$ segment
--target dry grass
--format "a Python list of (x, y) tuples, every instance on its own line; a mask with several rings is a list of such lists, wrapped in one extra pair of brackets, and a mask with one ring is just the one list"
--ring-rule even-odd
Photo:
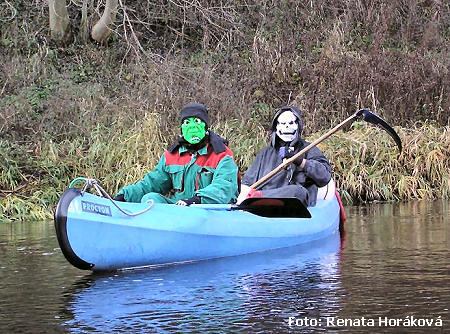
[[(155, 165), (171, 137), (162, 132), (157, 126), (162, 121), (159, 114), (149, 114), (144, 122), (129, 130), (109, 129), (99, 126), (88, 138), (68, 139), (59, 143), (45, 142), (38, 147), (28, 148), (29, 156), (24, 160), (14, 155), (17, 151), (3, 143), (0, 152), (6, 161), (14, 162), (4, 166), (0, 179), (0, 214), (6, 219), (38, 219), (51, 217), (51, 209), (71, 180), (78, 176), (88, 176), (99, 180), (112, 195), (122, 186), (138, 180)], [(396, 128), (403, 142), (404, 152), (399, 156), (395, 145), (383, 130), (361, 123), (355, 123), (350, 131), (339, 132), (324, 142), (320, 146), (333, 165), (335, 179), (346, 203), (356, 203), (370, 201), (387, 201), (421, 199), (450, 198), (450, 129), (426, 124), (415, 129)], [(238, 120), (231, 120), (214, 127), (217, 132), (228, 137), (241, 171), (245, 171), (257, 153), (267, 142), (266, 130), (256, 122), (243, 123)], [(306, 138), (312, 140), (322, 133)]]
[(400, 200), (450, 198), (449, 180), (450, 168), (450, 138), (449, 127), (438, 127), (428, 124), (414, 128), (396, 128), (402, 140), (404, 149), (401, 155), (398, 154), (395, 146), (388, 135), (378, 128), (366, 127), (348, 132), (339, 133), (322, 147), (333, 163), (335, 176), (347, 202), (386, 201)]

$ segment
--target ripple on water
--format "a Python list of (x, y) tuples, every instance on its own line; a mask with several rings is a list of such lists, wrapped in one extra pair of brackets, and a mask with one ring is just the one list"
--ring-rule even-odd
[[(71, 332), (75, 333), (186, 332), (221, 332), (282, 333), (287, 331), (306, 333), (326, 331), (326, 328), (288, 328), (287, 321), (290, 316), (323, 319), (330, 317), (352, 318), (359, 317), (374, 318), (382, 316), (403, 318), (407, 316), (448, 318), (450, 299), (450, 279), (448, 261), (450, 257), (450, 227), (441, 207), (429, 203), (430, 207), (422, 207), (380, 204), (363, 208), (350, 208), (347, 226), (347, 237), (341, 251), (340, 242), (307, 249), (294, 249), (157, 269), (91, 275), (71, 267), (61, 254), (55, 238), (52, 223), (16, 226), (0, 224), (0, 243), (1, 261), (0, 268), (1, 332)], [(339, 328), (331, 331), (373, 333), (373, 328)], [(411, 333), (421, 331), (411, 328)]]

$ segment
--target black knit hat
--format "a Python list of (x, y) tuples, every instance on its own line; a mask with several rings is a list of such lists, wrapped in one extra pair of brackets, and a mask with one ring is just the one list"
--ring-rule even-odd
[(204, 122), (205, 122), (207, 127), (208, 127), (209, 123), (209, 119), (207, 107), (205, 105), (198, 103), (189, 103), (182, 108), (180, 114), (181, 121), (182, 121), (187, 118), (192, 117), (196, 117), (200, 119)]

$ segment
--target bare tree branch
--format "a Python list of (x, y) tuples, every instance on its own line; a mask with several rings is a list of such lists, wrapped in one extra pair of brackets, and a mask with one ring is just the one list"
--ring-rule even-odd
[(112, 26), (116, 18), (118, 4), (118, 0), (106, 0), (105, 8), (103, 14), (99, 20), (92, 29), (91, 33), (91, 37), (96, 41), (100, 43), (103, 43), (107, 41), (112, 32)]

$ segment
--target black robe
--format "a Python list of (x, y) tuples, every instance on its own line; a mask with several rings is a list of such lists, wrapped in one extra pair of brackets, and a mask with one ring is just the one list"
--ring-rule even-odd
[[(305, 153), (304, 157), (307, 161), (303, 170), (295, 164), (290, 164), (286, 169), (281, 171), (263, 184), (258, 190), (262, 190), (263, 197), (294, 197), (299, 198), (306, 206), (314, 206), (316, 202), (318, 188), (326, 185), (331, 180), (331, 167), (327, 159), (318, 147), (314, 147)], [(249, 186), (267, 174), (283, 162), (278, 153), (279, 148), (269, 145), (260, 151), (257, 155), (254, 161), (242, 178), (242, 184)], [(300, 139), (295, 146), (297, 152), (310, 143)]]

